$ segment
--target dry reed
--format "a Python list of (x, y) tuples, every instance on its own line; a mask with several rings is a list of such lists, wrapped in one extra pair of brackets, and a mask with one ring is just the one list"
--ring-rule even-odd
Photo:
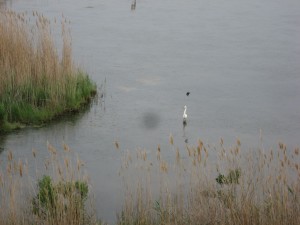
[[(76, 110), (95, 93), (95, 85), (89, 80), (88, 76), (73, 64), (70, 32), (68, 28), (68, 21), (63, 17), (60, 25), (56, 20), (52, 22), (37, 12), (33, 12), (31, 16), (27, 13), (18, 13), (8, 10), (1, 10), (0, 13), (0, 129), (4, 127), (5, 122), (37, 123), (40, 123), (52, 119), (53, 117), (66, 111)], [(60, 54), (56, 47), (52, 33), (54, 27), (61, 27), (62, 50)]]
[[(226, 147), (222, 138), (219, 145), (209, 145), (201, 140), (194, 146), (186, 145), (186, 151), (175, 146), (174, 141), (170, 141), (170, 149), (161, 149), (159, 144), (154, 154), (143, 149), (139, 149), (134, 153), (130, 151), (122, 151), (117, 140), (119, 152), (123, 156), (121, 169), (119, 173), (124, 183), (124, 198), (123, 207), (117, 218), (117, 224), (125, 225), (130, 224), (144, 225), (153, 224), (218, 224), (225, 225), (234, 224), (277, 225), (281, 224), (298, 225), (300, 221), (300, 181), (299, 148), (291, 149), (282, 142), (278, 144), (278, 149), (265, 150), (261, 147), (251, 151), (244, 151), (240, 139), (231, 147)], [(36, 160), (38, 153), (37, 149), (32, 150), (32, 160), (35, 166), (23, 159), (16, 159), (12, 151), (7, 151), (7, 160), (1, 162), (0, 179), (0, 224), (98, 224), (93, 213), (95, 209), (92, 205), (88, 211), (83, 201), (85, 197), (78, 187), (86, 187), (75, 185), (79, 181), (88, 184), (88, 178), (84, 170), (84, 162), (64, 143), (62, 153), (48, 143), (49, 156), (42, 165)], [(41, 192), (41, 181), (52, 184), (46, 193), (53, 193), (54, 198), (43, 200)], [(45, 174), (49, 175), (48, 180), (40, 177)], [(35, 173), (28, 172), (35, 169)]]
[(139, 225), (158, 224), (194, 224), (210, 224), (227, 225), (232, 224), (283, 225), (295, 225), (300, 224), (300, 181), (299, 148), (291, 149), (281, 142), (277, 150), (266, 150), (261, 147), (250, 151), (245, 151), (242, 147), (241, 141), (238, 139), (232, 147), (224, 147), (224, 140), (221, 139), (220, 144), (211, 146), (199, 140), (196, 146), (186, 145), (187, 152), (174, 148), (174, 139), (170, 134), (170, 150), (174, 156), (173, 159), (164, 158), (159, 145), (155, 156), (143, 157), (143, 153), (139, 150), (136, 159), (128, 151), (123, 158), (123, 165), (119, 174), (123, 178), (125, 191), (123, 209), (118, 216), (118, 224), (123, 225), (135, 224)]
[[(59, 153), (52, 145), (48, 144), (49, 156), (44, 162), (45, 169), (36, 169), (35, 173), (31, 171), (32, 167), (27, 161), (19, 160), (14, 157), (12, 151), (9, 151), (7, 155), (7, 162), (1, 164), (1, 168), (7, 168), (0, 171), (0, 224), (45, 224), (49, 225), (64, 224), (97, 224), (93, 209), (92, 203), (90, 198), (86, 196), (87, 192), (88, 176), (84, 170), (82, 161), (72, 152), (68, 146), (64, 145), (64, 151)], [(37, 157), (37, 151), (33, 149), (33, 159)], [(48, 180), (52, 186), (44, 185)], [(35, 185), (38, 177), (39, 179), (38, 185)]]

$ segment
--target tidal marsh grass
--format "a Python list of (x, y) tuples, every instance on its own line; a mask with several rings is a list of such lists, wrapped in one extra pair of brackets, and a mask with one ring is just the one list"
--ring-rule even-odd
[[(5, 131), (11, 129), (12, 125), (25, 124), (39, 124), (49, 120), (65, 112), (72, 111), (77, 111), (85, 102), (86, 104), (96, 92), (95, 84), (90, 80), (88, 76), (75, 65), (72, 58), (72, 49), (70, 33), (67, 20), (63, 17), (60, 24), (57, 20), (50, 21), (41, 14), (34, 12), (30, 15), (26, 13), (17, 13), (7, 10), (1, 10), (0, 13), (0, 130)], [(60, 54), (58, 51), (52, 33), (54, 28), (61, 26), (61, 35), (62, 49)]]
[[(240, 140), (231, 146), (225, 146), (222, 138), (219, 144), (210, 145), (200, 140), (193, 146), (187, 144), (185, 149), (178, 149), (175, 140), (171, 134), (169, 140), (169, 149), (158, 145), (156, 150), (150, 151), (139, 149), (135, 151), (124, 151), (116, 140), (115, 147), (122, 157), (119, 175), (123, 181), (124, 199), (122, 209), (117, 216), (117, 224), (123, 225), (188, 224), (216, 224), (225, 225), (234, 224), (277, 225), (281, 224), (296, 225), (300, 224), (300, 148), (288, 148), (284, 143), (280, 142), (277, 148), (268, 150), (261, 147), (252, 150), (244, 149)], [(95, 217), (95, 209), (91, 200), (89, 178), (84, 169), (84, 162), (67, 145), (63, 145), (63, 150), (59, 151), (48, 143), (47, 147), (49, 155), (43, 163), (38, 159), (39, 153), (36, 149), (32, 149), (32, 156), (28, 160), (15, 158), (13, 151), (6, 151), (7, 159), (1, 161), (0, 180), (0, 224), (101, 224)]]
[[(136, 154), (129, 152), (124, 152), (122, 167), (120, 173), (124, 183), (124, 202), (122, 211), (118, 215), (118, 224), (122, 225), (133, 224), (139, 225), (158, 224), (212, 224), (227, 225), (232, 224), (283, 225), (295, 225), (300, 224), (300, 163), (299, 148), (291, 149), (280, 142), (277, 149), (266, 150), (261, 147), (251, 150), (243, 148), (239, 138), (234, 145), (225, 148), (223, 138), (217, 145), (209, 145), (200, 140), (194, 146), (186, 145), (186, 150), (178, 149), (174, 144), (173, 136), (169, 136), (170, 148), (163, 150), (159, 145), (156, 151), (156, 157), (144, 150), (138, 150)], [(171, 151), (165, 155), (163, 151)], [(166, 157), (171, 154), (172, 158)]]
[[(0, 180), (0, 224), (51, 224), (55, 225), (60, 224), (97, 224), (89, 192), (88, 177), (84, 169), (84, 163), (72, 151), (68, 146), (64, 145), (64, 151), (59, 151), (49, 144), (48, 145), (49, 156), (44, 163), (44, 169), (39, 167), (15, 158), (11, 150), (7, 154), (7, 163), (1, 163)], [(33, 162), (38, 155), (37, 150), (33, 150)], [(29, 170), (36, 167), (35, 173)]]

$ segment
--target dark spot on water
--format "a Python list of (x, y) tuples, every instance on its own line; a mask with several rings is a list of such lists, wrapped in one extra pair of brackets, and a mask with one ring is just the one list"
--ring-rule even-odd
[(186, 95), (189, 96), (190, 94), (190, 92), (187, 92)]
[(148, 112), (143, 115), (142, 120), (143, 126), (147, 129), (155, 129), (158, 125), (160, 121), (159, 115), (156, 113), (152, 112)]

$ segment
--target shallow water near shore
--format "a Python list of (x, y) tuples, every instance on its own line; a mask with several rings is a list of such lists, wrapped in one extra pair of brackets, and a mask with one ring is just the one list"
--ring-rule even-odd
[[(28, 128), (0, 137), (0, 160), (5, 162), (7, 150), (13, 150), (15, 157), (32, 159), (32, 148), (36, 149), (41, 160), (47, 157), (47, 142), (62, 150), (62, 143), (68, 144), (84, 161), (90, 176), (95, 197), (98, 216), (106, 221), (115, 221), (115, 215), (122, 203), (122, 187), (118, 173), (121, 163), (120, 154), (115, 148), (115, 140), (119, 143), (120, 151), (142, 149), (155, 153), (158, 143), (166, 156), (173, 155), (169, 142), (170, 133), (174, 138), (174, 144), (183, 151), (186, 143), (193, 145), (197, 143), (198, 138), (209, 144), (219, 143), (220, 138), (224, 138), (224, 145), (232, 145), (238, 137), (245, 152), (259, 146), (261, 135), (265, 148), (274, 148), (281, 141), (285, 142), (290, 150), (299, 145), (300, 129), (300, 60), (300, 2), (296, 0), (279, 1), (265, 0), (196, 1), (194, 0), (138, 1), (134, 11), (130, 10), (131, 1), (112, 0), (90, 1), (69, 0), (41, 1), (28, 0), (24, 1), (12, 0), (1, 6), (22, 12), (36, 10), (50, 18), (60, 18), (62, 14), (71, 21), (70, 25), (74, 58), (90, 75), (103, 95), (84, 113), (60, 120), (40, 128)], [(188, 122), (184, 130), (182, 123), (183, 105), (187, 105)], [(188, 90), (190, 95), (186, 96)]]

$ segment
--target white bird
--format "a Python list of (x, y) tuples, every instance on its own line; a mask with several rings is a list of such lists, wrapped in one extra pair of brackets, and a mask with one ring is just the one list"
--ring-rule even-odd
[(187, 118), (186, 109), (187, 111), (187, 106), (185, 104), (184, 109), (183, 115), (183, 119), (185, 122)]

